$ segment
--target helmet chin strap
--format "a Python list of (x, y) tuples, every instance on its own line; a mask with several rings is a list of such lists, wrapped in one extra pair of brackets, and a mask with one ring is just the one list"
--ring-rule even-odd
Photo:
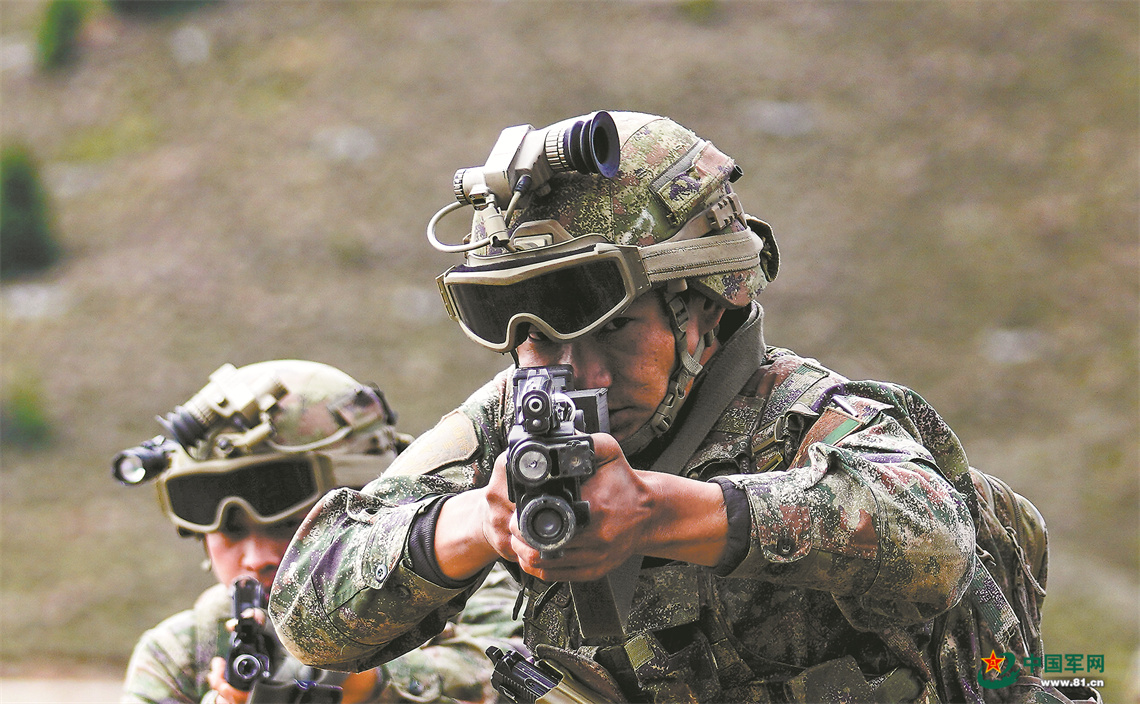
[(627, 456), (636, 454), (647, 447), (651, 441), (667, 432), (672, 426), (677, 414), (686, 398), (691, 383), (703, 368), (699, 360), (712, 339), (713, 331), (701, 337), (693, 354), (688, 352), (687, 331), (691, 318), (684, 300), (678, 292), (666, 291), (664, 295), (674, 337), (678, 362), (668, 381), (665, 395), (649, 420), (628, 438), (620, 443), (622, 450)]

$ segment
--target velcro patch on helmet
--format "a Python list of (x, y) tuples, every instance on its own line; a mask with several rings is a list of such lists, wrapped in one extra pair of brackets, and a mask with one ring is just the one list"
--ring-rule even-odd
[(473, 460), (479, 447), (475, 427), (470, 419), (458, 411), (453, 411), (442, 418), (437, 425), (420, 436), (405, 450), (399, 454), (384, 475), (422, 475), (448, 466)]
[(651, 189), (662, 201), (669, 211), (672, 222), (679, 225), (687, 221), (695, 209), (703, 209), (708, 198), (727, 182), (735, 166), (734, 160), (719, 150), (710, 142), (701, 140), (696, 143), (669, 168), (650, 184)]

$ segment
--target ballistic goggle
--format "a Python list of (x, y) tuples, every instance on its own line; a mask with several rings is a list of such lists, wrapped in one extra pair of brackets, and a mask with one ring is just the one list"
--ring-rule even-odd
[(174, 468), (159, 476), (156, 483), (162, 508), (175, 525), (190, 532), (207, 533), (218, 531), (229, 507), (241, 507), (256, 524), (267, 525), (287, 518), (312, 505), (328, 491), (336, 486), (332, 462), (328, 456), (316, 453), (299, 454), (254, 455), (232, 460), (194, 462), (184, 468)]
[(563, 342), (591, 333), (624, 311), (635, 299), (655, 285), (678, 279), (737, 271), (756, 261), (763, 248), (763, 241), (750, 230), (685, 239), (674, 238), (650, 246), (615, 245), (600, 235), (590, 235), (530, 252), (485, 258), (485, 263), (455, 266), (436, 279), (449, 315), (460, 324), (466, 334), (480, 344), (498, 352), (507, 352), (523, 342), (531, 324), (552, 340)]

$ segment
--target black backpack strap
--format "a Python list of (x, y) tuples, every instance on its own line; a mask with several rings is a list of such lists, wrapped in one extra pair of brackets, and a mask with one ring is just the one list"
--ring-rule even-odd
[[(652, 464), (651, 471), (679, 475), (702, 442), (740, 390), (762, 364), (765, 350), (761, 333), (762, 317), (759, 313), (745, 323), (717, 354), (707, 368), (708, 375), (688, 401), (691, 408), (675, 437)], [(601, 579), (587, 583), (572, 583), (574, 601), (580, 620), (586, 615), (590, 625), (582, 624), (591, 636), (620, 634), (624, 632), (642, 562), (642, 556), (634, 555)]]

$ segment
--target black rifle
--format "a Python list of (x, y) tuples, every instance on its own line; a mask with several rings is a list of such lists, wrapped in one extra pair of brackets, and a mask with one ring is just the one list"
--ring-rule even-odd
[(234, 617), (237, 621), (230, 640), (230, 651), (226, 659), (225, 677), (231, 686), (241, 691), (252, 692), (248, 702), (254, 704), (263, 702), (277, 704), (340, 704), (342, 688), (309, 680), (289, 679), (281, 683), (271, 678), (271, 664), (277, 653), (277, 642), (252, 614), (254, 609), (265, 609), (265, 599), (261, 584), (253, 577), (242, 577), (235, 581), (231, 589)]
[(508, 435), (507, 463), (508, 496), (515, 504), (521, 533), (526, 542), (537, 549), (544, 558), (561, 556), (562, 548), (589, 519), (589, 504), (581, 499), (581, 486), (595, 471), (593, 440), (586, 432), (608, 432), (608, 411), (605, 388), (574, 392), (571, 388), (571, 367), (561, 365), (549, 367), (522, 368), (513, 375), (515, 421)]
[(250, 577), (243, 577), (234, 582), (231, 589), (234, 619), (238, 620), (230, 638), (230, 651), (226, 661), (226, 679), (236, 690), (249, 691), (256, 682), (269, 677), (271, 660), (275, 649), (275, 644), (252, 614), (252, 609), (263, 609), (265, 605), (261, 583)]
[[(589, 504), (581, 498), (582, 484), (596, 473), (593, 441), (588, 432), (609, 433), (609, 415), (606, 389), (573, 390), (572, 385), (572, 368), (566, 365), (518, 369), (513, 376), (515, 420), (508, 434), (507, 458), (508, 498), (515, 503), (520, 531), (525, 541), (540, 551), (542, 558), (559, 557), (563, 548), (590, 519)], [(607, 577), (592, 581), (569, 583), (575, 608), (583, 633), (590, 636), (623, 635), (641, 556), (634, 556)]]

